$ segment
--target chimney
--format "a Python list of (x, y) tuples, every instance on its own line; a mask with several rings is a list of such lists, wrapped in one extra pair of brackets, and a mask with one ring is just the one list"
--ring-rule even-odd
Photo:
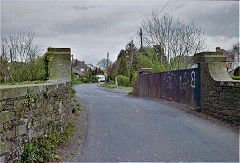
[(234, 51), (238, 52), (238, 46), (234, 46)]
[(78, 64), (78, 60), (76, 58), (75, 62), (74, 67), (77, 67)]
[(216, 52), (221, 52), (221, 51), (220, 47), (216, 47)]

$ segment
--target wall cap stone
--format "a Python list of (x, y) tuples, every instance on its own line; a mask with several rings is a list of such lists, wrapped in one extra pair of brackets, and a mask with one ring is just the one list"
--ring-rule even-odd
[(215, 62), (226, 62), (226, 56), (224, 56), (222, 52), (201, 52), (203, 53), (198, 53), (193, 56), (193, 60), (195, 64), (200, 63), (206, 62), (204, 63)]
[[(200, 64), (201, 69), (201, 71), (203, 67), (206, 67), (211, 77), (214, 81), (231, 82), (237, 83), (240, 82), (240, 81), (235, 81), (232, 79), (227, 71), (226, 62), (226, 58), (223, 54), (222, 52), (201, 52), (203, 53), (198, 53), (194, 55), (193, 59), (195, 63)], [(237, 84), (233, 84), (231, 85), (235, 85)]]
[(69, 48), (48, 48), (49, 53), (50, 52), (55, 52), (53, 53), (57, 55), (58, 54), (71, 54), (71, 49)]
[(152, 72), (152, 68), (139, 68), (138, 71), (140, 74), (143, 73), (151, 73)]
[(62, 84), (67, 85), (67, 84), (71, 85), (71, 81), (63, 80), (52, 80), (45, 83), (36, 84), (32, 84), (14, 85), (8, 85), (0, 86), (0, 101), (3, 100), (11, 98), (23, 97), (27, 95), (29, 89), (30, 90), (37, 92), (41, 92), (47, 89), (45, 88), (48, 87), (55, 90), (56, 88), (57, 90), (58, 86)]

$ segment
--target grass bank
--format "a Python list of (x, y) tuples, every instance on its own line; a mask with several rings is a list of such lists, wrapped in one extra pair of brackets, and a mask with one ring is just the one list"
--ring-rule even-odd
[(84, 82), (79, 78), (72, 78), (72, 85), (84, 84)]
[(240, 76), (232, 76), (230, 77), (234, 80), (240, 80)]
[(132, 92), (133, 88), (134, 87), (128, 87), (116, 85), (107, 83), (103, 84), (105, 85), (101, 85), (104, 87), (113, 88), (118, 88), (120, 89), (131, 90)]

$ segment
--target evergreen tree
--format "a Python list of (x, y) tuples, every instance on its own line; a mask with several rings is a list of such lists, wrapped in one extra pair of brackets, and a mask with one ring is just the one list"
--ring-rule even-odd
[(128, 64), (126, 59), (124, 59), (126, 58), (122, 56), (121, 55), (120, 62), (118, 69), (118, 75), (121, 75), (129, 77), (130, 75), (130, 71), (129, 64)]

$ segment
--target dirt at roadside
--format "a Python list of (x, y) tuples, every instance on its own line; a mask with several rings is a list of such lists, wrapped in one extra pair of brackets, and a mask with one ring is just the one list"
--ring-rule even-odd
[[(73, 135), (71, 141), (64, 144), (62, 148), (57, 149), (54, 153), (62, 158), (61, 159), (59, 162), (70, 162), (71, 158), (78, 153), (78, 148), (81, 148), (81, 146), (85, 138), (87, 129), (87, 115), (85, 110), (83, 111), (78, 111), (79, 116), (75, 115), (73, 120), (76, 129), (77, 130), (73, 132)], [(71, 100), (73, 100), (73, 104), (77, 103), (81, 104), (81, 102), (79, 98), (75, 97)]]

